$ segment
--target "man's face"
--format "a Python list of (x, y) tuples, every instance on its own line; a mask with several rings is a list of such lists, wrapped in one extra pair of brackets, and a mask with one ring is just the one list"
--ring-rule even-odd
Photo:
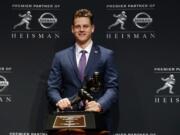
[(74, 35), (77, 43), (81, 45), (87, 43), (91, 38), (91, 36), (94, 31), (94, 24), (93, 26), (90, 22), (90, 19), (87, 17), (77, 17), (79, 18), (75, 18), (74, 21), (74, 25), (72, 25), (72, 32)]

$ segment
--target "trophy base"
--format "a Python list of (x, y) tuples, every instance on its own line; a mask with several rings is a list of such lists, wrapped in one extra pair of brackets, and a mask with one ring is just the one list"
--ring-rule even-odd
[(48, 122), (46, 129), (47, 130), (52, 130), (63, 129), (69, 131), (71, 131), (73, 129), (77, 129), (94, 130), (106, 130), (105, 121), (103, 116), (102, 113), (91, 112), (87, 112), (81, 111), (83, 112), (76, 111), (78, 112), (75, 111), (71, 112), (60, 112), (56, 114), (52, 115), (49, 115)]

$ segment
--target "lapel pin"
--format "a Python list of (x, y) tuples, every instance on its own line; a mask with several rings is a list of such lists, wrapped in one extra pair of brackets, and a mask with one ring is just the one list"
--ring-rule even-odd
[(99, 52), (96, 50), (93, 52), (96, 54)]

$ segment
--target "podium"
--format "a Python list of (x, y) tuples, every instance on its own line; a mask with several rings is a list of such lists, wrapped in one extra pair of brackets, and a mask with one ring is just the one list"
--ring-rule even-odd
[(48, 135), (108, 135), (109, 133), (106, 128), (106, 124), (103, 116), (101, 113), (91, 112), (87, 112), (81, 111), (83, 112), (79, 112), (73, 111), (75, 112), (60, 112), (56, 114), (50, 115), (49, 114), (48, 123), (46, 129), (48, 131)]
[(100, 131), (94, 131), (82, 129), (74, 129), (70, 130), (64, 129), (58, 129), (60, 130), (48, 131), (48, 135), (109, 135), (109, 132), (104, 130)]

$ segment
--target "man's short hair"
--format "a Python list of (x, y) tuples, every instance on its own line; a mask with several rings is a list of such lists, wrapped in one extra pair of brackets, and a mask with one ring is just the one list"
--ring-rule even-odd
[(93, 16), (92, 12), (90, 10), (86, 9), (81, 9), (77, 10), (74, 14), (72, 21), (73, 26), (74, 24), (74, 20), (75, 18), (84, 17), (88, 17), (90, 19), (90, 23), (93, 24), (94, 23), (93, 20), (94, 19)]

